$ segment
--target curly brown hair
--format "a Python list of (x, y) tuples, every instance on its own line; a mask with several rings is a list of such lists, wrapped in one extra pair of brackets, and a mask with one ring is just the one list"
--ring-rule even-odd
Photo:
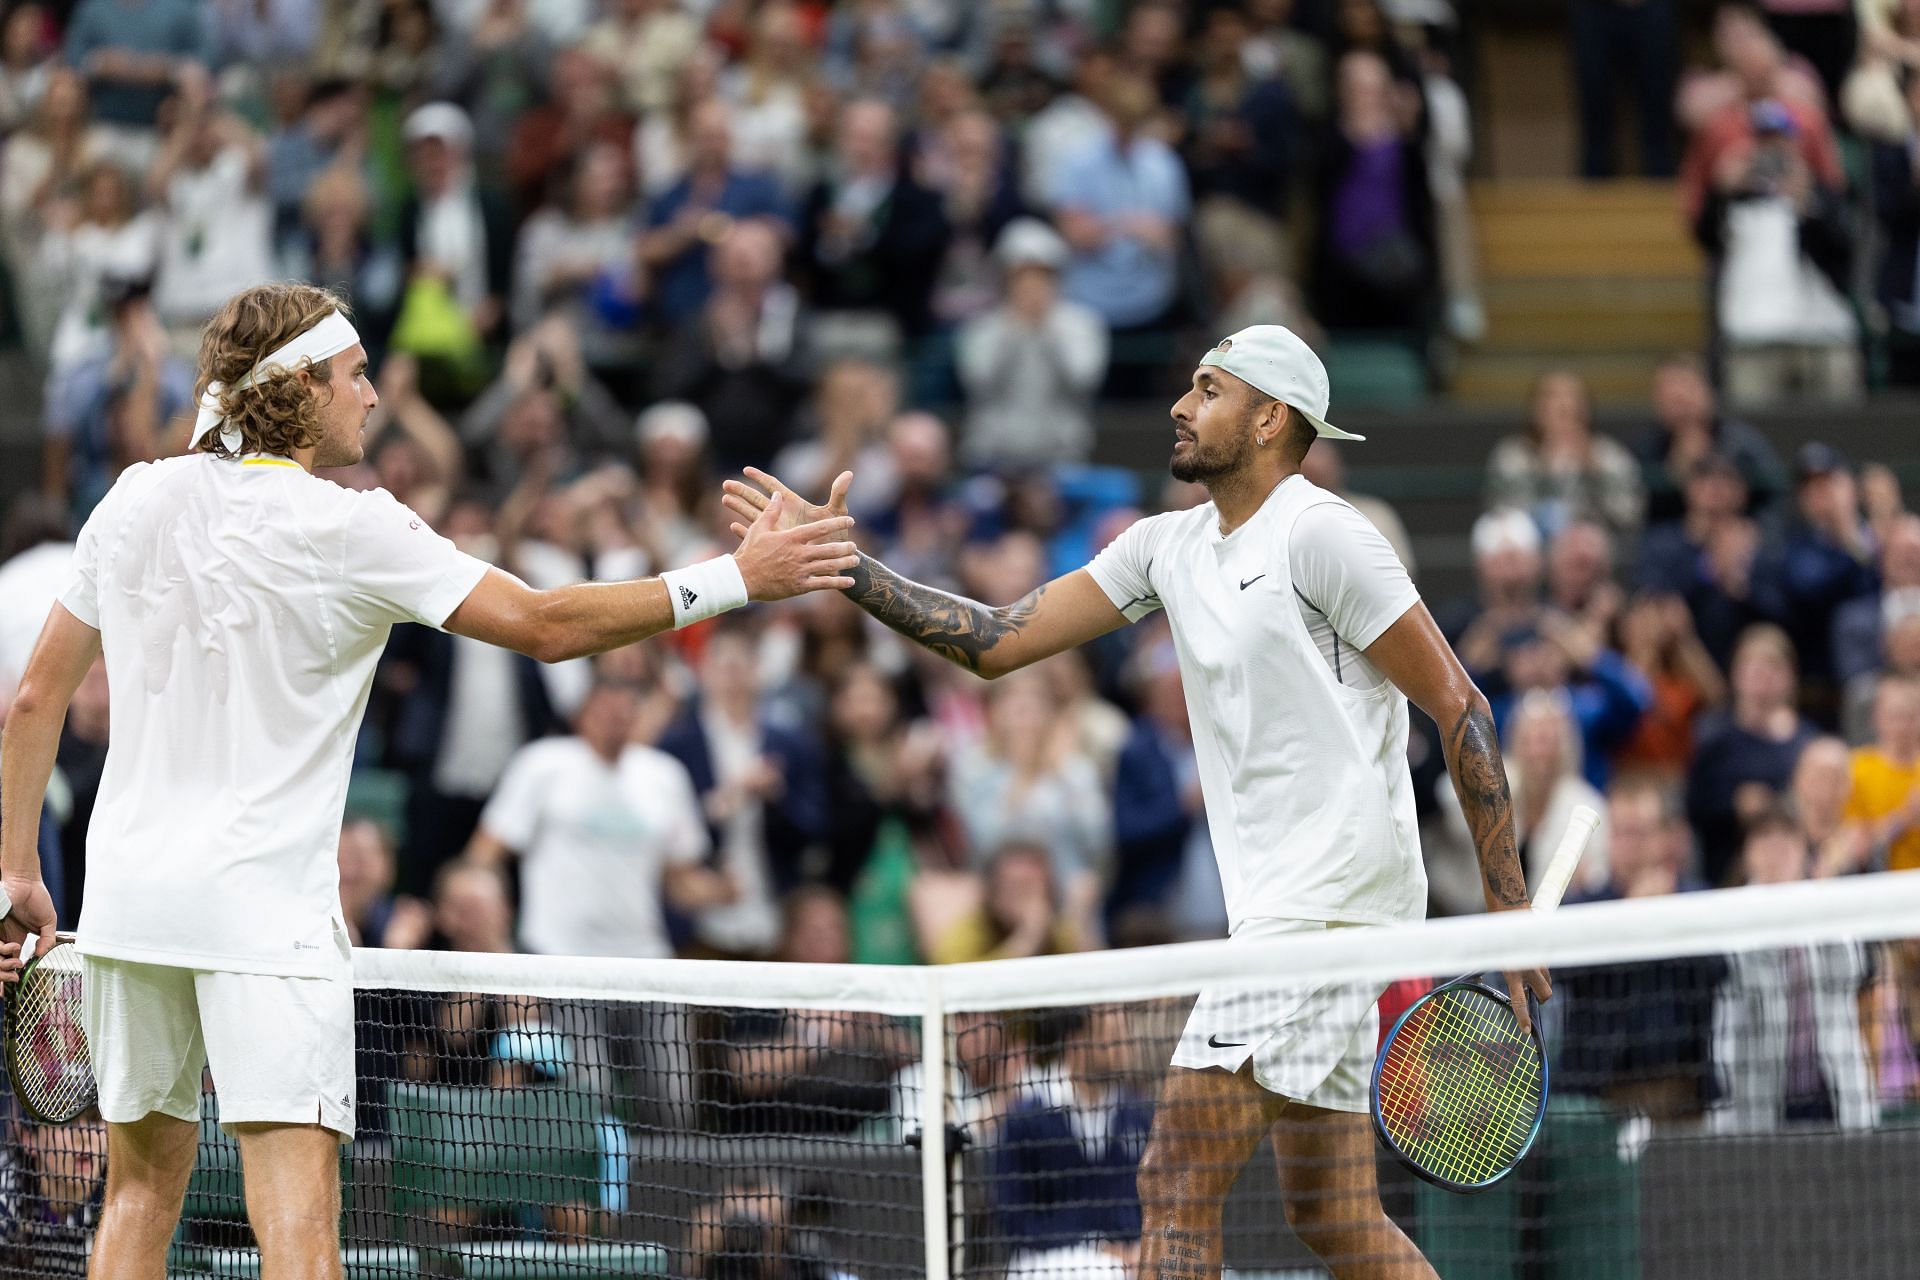
[[(331, 358), (269, 375), (242, 389), (233, 386), (265, 356), (311, 327), (333, 310), (348, 311), (347, 304), (331, 290), (304, 283), (276, 282), (251, 288), (232, 297), (208, 324), (202, 336), (195, 399), (216, 381), (225, 387), (218, 400), (229, 427), (238, 427), (242, 438), (240, 453), (287, 454), (317, 444), (321, 437), (318, 415), (323, 402), (294, 376), (301, 367), (308, 371), (317, 387), (330, 382)], [(198, 450), (222, 456), (235, 456), (216, 430), (199, 441)]]

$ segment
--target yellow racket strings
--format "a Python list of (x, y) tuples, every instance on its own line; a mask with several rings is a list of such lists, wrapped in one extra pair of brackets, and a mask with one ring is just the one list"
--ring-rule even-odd
[(1388, 1047), (1380, 1094), (1382, 1123), (1401, 1151), (1430, 1173), (1467, 1186), (1486, 1182), (1509, 1166), (1523, 1150), (1539, 1113), (1544, 1070), (1537, 1044), (1520, 1029), (1507, 1007), (1469, 988), (1445, 990), (1423, 1004), (1400, 1029)]

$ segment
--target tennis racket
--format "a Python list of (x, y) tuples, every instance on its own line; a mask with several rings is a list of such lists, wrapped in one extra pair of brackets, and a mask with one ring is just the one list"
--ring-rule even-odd
[(82, 1021), (82, 984), (81, 957), (71, 945), (73, 934), (61, 933), (50, 951), (28, 963), (6, 1001), (0, 1025), (0, 1042), (13, 1092), (25, 1111), (41, 1123), (60, 1124), (77, 1118), (96, 1102), (97, 1090)]
[[(1468, 974), (1422, 996), (1394, 1023), (1377, 1058), (1371, 1082), (1371, 1114), (1379, 1141), (1418, 1176), (1443, 1189), (1464, 1193), (1485, 1190), (1509, 1174), (1533, 1147), (1545, 1114), (1549, 1092), (1548, 1062), (1539, 1036), (1537, 1015), (1523, 1032), (1507, 992)], [(1600, 817), (1592, 808), (1577, 808), (1533, 900), (1533, 911), (1549, 912), (1558, 905)]]

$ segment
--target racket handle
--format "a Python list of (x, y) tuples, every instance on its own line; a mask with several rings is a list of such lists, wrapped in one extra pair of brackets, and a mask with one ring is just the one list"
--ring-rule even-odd
[(1574, 808), (1565, 832), (1549, 863), (1532, 903), (1532, 910), (1543, 913), (1553, 910), (1559, 905), (1599, 820), (1599, 814), (1592, 807), (1582, 805)]

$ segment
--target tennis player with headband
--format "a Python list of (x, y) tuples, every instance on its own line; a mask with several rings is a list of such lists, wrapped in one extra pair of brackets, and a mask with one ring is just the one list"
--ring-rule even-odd
[(354, 1039), (349, 947), (338, 900), (336, 849), (352, 753), (377, 661), (393, 623), (419, 622), (551, 661), (614, 649), (746, 603), (853, 585), (846, 519), (797, 524), (770, 509), (733, 554), (651, 579), (537, 590), (461, 551), (385, 491), (354, 492), (310, 473), (360, 461), (363, 429), (378, 400), (360, 341), (334, 294), (305, 284), (268, 284), (233, 297), (205, 329), (198, 368), (203, 394), (188, 454), (127, 469), (88, 519), (79, 537), (72, 578), (39, 638), (5, 728), (0, 760), (0, 887), (8, 897), (0, 937), (51, 944), (55, 915), (40, 877), (34, 837), (67, 701), (97, 656), (104, 653), (112, 703), (109, 751), (87, 846), (88, 890), (76, 940), (84, 961), (84, 1019), (109, 1137), (108, 1178), (90, 1275), (160, 1278), (197, 1148), (202, 1064), (212, 1067), (223, 1123), (241, 1145), (248, 1211), (269, 1277), (340, 1277), (338, 1148), (354, 1127)]
[[(1236, 332), (1203, 357), (1173, 411), (1172, 476), (1207, 486), (1210, 503), (1137, 521), (1083, 569), (1052, 581), (1016, 603), (995, 609), (906, 580), (863, 555), (849, 596), (886, 625), (989, 679), (1086, 642), (1159, 609), (1167, 613), (1185, 686), (1202, 789), (1234, 941), (1421, 918), (1427, 895), (1406, 754), (1409, 698), (1439, 723), (1454, 784), (1472, 828), (1491, 910), (1523, 909), (1529, 901), (1516, 850), (1508, 790), (1489, 707), (1445, 642), (1390, 545), (1356, 509), (1298, 473), (1316, 436), (1361, 440), (1327, 423), (1329, 381), (1319, 358), (1290, 330), (1265, 324)], [(1378, 986), (1289, 984), (1278, 974), (1272, 988), (1250, 994), (1202, 993), (1174, 1054), (1140, 1170), (1142, 1280), (1209, 1280), (1221, 1271), (1221, 1207), (1242, 1168), (1271, 1132), (1290, 1223), (1339, 1280), (1433, 1277), (1435, 1273), (1379, 1206), (1367, 1091), (1378, 1037)], [(753, 484), (727, 482), (728, 508), (757, 525), (776, 498), (788, 506), (782, 522), (842, 513), (851, 475), (838, 477), (826, 507), (810, 507), (765, 473), (748, 472)], [(1548, 997), (1544, 971), (1507, 975), (1516, 1010), (1526, 1020), (1526, 990)]]

